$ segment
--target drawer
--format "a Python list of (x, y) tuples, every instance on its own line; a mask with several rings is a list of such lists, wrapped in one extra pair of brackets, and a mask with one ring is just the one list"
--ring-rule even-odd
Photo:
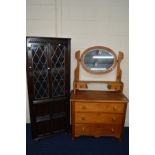
[(84, 135), (85, 136), (97, 136), (95, 137), (104, 136), (115, 136), (119, 138), (120, 138), (122, 130), (122, 126), (118, 125), (103, 125), (87, 124), (76, 124), (74, 125), (75, 129), (75, 135), (74, 135), (75, 137)]
[(124, 113), (124, 104), (122, 103), (95, 103), (91, 102), (93, 103), (89, 102), (75, 102), (75, 112), (104, 112), (111, 113), (109, 112), (116, 113)]
[(75, 113), (75, 123), (98, 123), (113, 124), (122, 124), (123, 119), (123, 115), (121, 114), (113, 114), (97, 113), (82, 113), (79, 112)]

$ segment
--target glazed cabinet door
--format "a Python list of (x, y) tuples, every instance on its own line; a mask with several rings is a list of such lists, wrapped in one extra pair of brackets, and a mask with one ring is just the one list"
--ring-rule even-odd
[(27, 37), (27, 76), (28, 90), (29, 100), (30, 114), (32, 129), (32, 135), (33, 139), (57, 133), (58, 132), (65, 131), (69, 126), (69, 108), (70, 84), (70, 39), (52, 38), (45, 38)]
[(46, 101), (50, 99), (50, 69), (49, 71), (50, 63), (49, 59), (50, 51), (50, 44), (48, 39), (32, 38), (27, 38), (27, 76), (28, 90), (29, 100), (30, 114), (32, 130), (32, 136), (34, 139), (38, 137), (39, 136), (47, 135), (51, 133), (51, 126), (49, 105), (50, 104)]
[(30, 39), (28, 37), (27, 42), (27, 67), (28, 85), (31, 89), (29, 89), (29, 97), (33, 100), (39, 100), (46, 99), (50, 98), (49, 87), (50, 76), (49, 75), (49, 68), (50, 64), (49, 63), (50, 45), (48, 42), (48, 40)]
[(70, 40), (66, 39), (54, 39), (51, 44), (50, 62), (50, 66), (51, 90), (50, 89), (52, 101), (50, 106), (51, 108), (51, 117), (52, 129), (53, 133), (55, 133), (63, 131), (68, 129), (69, 127), (69, 122), (70, 118), (69, 113), (70, 106), (69, 102), (70, 94), (70, 50)]
[(50, 58), (50, 66), (51, 70), (50, 74), (51, 82), (51, 88), (52, 98), (58, 98), (65, 97), (69, 97), (70, 93), (70, 51), (70, 40), (62, 39), (54, 39), (51, 44), (50, 49), (51, 49)]

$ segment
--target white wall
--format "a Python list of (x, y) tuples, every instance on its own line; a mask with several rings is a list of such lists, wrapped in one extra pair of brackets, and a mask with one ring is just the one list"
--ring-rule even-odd
[[(128, 4), (128, 0), (43, 0), (27, 0), (27, 36), (37, 36), (60, 37), (67, 37), (72, 38), (71, 43), (71, 87), (73, 82), (74, 77), (74, 70), (76, 63), (74, 55), (77, 50), (83, 50), (89, 47), (97, 45), (101, 45), (109, 47), (113, 49), (117, 54), (119, 50), (124, 52), (125, 57), (121, 65), (123, 72), (122, 80), (125, 86), (124, 89), (124, 94), (129, 98), (129, 49), (128, 45), (129, 41), (129, 32), (128, 28), (129, 24), (128, 20), (129, 18), (128, 11), (129, 7)], [(115, 71), (101, 76), (90, 75), (88, 72), (82, 71), (81, 79), (106, 80), (115, 80)], [(128, 126), (129, 124), (129, 112), (127, 108), (127, 115), (125, 125)], [(28, 103), (28, 98), (27, 100), (27, 122), (30, 122), (29, 116)], [(98, 89), (98, 85), (95, 85), (94, 88)]]

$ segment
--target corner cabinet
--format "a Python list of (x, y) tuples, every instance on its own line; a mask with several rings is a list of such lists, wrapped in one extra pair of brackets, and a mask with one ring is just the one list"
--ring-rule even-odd
[(70, 43), (71, 39), (67, 38), (54, 38), (32, 37), (27, 37), (26, 42), (26, 47), (27, 65), (26, 63), (27, 71), (27, 79), (28, 89), (29, 103), (30, 113), (32, 132), (32, 139), (39, 139), (46, 136), (51, 135), (62, 132), (66, 132), (68, 130), (70, 122), (70, 100), (69, 102), (70, 94)]

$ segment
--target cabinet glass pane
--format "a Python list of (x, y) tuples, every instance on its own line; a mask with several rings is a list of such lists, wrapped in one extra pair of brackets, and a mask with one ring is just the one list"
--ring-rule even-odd
[(52, 84), (52, 96), (54, 97), (61, 96), (65, 96), (65, 55), (66, 47), (64, 45), (60, 44), (58, 44), (54, 49), (52, 45), (51, 48), (52, 52), (51, 61), (51, 68)]
[(48, 87), (48, 56), (48, 47), (50, 47), (46, 44), (40, 45), (42, 44), (35, 44), (31, 46), (32, 55), (32, 59), (33, 75), (34, 91), (34, 95), (35, 99), (39, 99), (46, 98), (49, 96)]

